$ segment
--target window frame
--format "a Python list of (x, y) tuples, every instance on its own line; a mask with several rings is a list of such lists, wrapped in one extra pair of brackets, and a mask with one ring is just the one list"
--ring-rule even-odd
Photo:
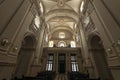
[(70, 59), (71, 63), (71, 71), (74, 72), (79, 72), (79, 66), (77, 61), (76, 54), (71, 54), (70, 57), (71, 61)]
[(46, 65), (46, 71), (53, 71), (53, 67), (54, 59), (54, 55), (52, 54), (48, 54), (48, 57)]

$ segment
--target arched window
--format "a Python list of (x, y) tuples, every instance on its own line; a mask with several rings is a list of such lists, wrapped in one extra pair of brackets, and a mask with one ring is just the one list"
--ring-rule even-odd
[(40, 19), (38, 15), (36, 15), (35, 20), (36, 29), (37, 28), (41, 27), (40, 26)]
[(49, 41), (49, 47), (53, 47), (54, 43), (53, 41)]
[(65, 38), (65, 33), (63, 32), (59, 32), (59, 38)]
[(48, 41), (48, 35), (46, 33), (46, 38), (45, 39), (47, 43)]
[(71, 47), (76, 47), (75, 41), (71, 41)]
[(58, 44), (58, 47), (66, 47), (66, 43), (64, 41), (60, 41)]
[(64, 43), (60, 43), (60, 47), (65, 47), (65, 44)]
[(77, 25), (77, 24), (74, 24), (74, 28), (76, 31)]
[(87, 26), (88, 25), (90, 21), (90, 17), (89, 16), (85, 16), (84, 19), (84, 24), (86, 28)]
[(40, 1), (40, 5), (39, 3), (41, 12), (42, 14), (44, 12), (42, 3)]
[(84, 1), (82, 1), (80, 8), (81, 13), (82, 12), (84, 8)]

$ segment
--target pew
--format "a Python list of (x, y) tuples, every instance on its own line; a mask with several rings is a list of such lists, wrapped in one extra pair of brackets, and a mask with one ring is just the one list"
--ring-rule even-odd
[(18, 78), (16, 77), (13, 79), (11, 80), (54, 80), (56, 75), (55, 76), (55, 72), (51, 71), (44, 71), (46, 72), (41, 72), (36, 75), (35, 77), (23, 76), (22, 78)]
[(78, 72), (68, 72), (67, 77), (68, 75), (68, 80), (100, 80), (100, 78), (97, 79), (93, 79), (89, 78), (89, 74), (86, 74)]

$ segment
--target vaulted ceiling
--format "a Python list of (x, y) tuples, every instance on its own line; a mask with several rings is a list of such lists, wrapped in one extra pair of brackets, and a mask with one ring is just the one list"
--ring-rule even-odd
[(58, 34), (59, 36), (59, 32), (64, 32), (66, 36), (65, 39), (73, 39), (74, 34), (75, 30), (74, 31), (75, 24), (77, 24), (79, 19), (80, 11), (80, 5), (82, 0), (42, 0), (43, 8), (44, 6), (45, 20), (46, 23), (49, 27), (49, 31), (51, 32), (48, 33), (52, 35), (52, 38), (50, 39), (59, 39)]

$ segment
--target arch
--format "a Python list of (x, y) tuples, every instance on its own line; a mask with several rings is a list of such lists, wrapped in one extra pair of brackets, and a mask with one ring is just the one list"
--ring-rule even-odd
[[(68, 30), (64, 29), (57, 29), (59, 30), (55, 30), (52, 34), (51, 32), (52, 37), (50, 38), (55, 39), (60, 39), (64, 40), (67, 39), (71, 39), (69, 40), (73, 39), (73, 33)], [(60, 38), (59, 33), (60, 33), (63, 32), (64, 34), (64, 38)]]
[(95, 36), (99, 36), (100, 37), (99, 33), (97, 32), (93, 32), (89, 34), (87, 40), (89, 50), (90, 48), (91, 50), (91, 39)]
[(79, 16), (75, 11), (66, 9), (56, 9), (54, 10), (49, 11), (45, 16), (46, 16), (45, 22), (46, 21), (47, 22), (54, 17), (59, 17), (64, 16), (62, 17), (66, 16), (71, 17), (74, 21), (78, 22), (78, 18)]
[(111, 73), (109, 69), (109, 67), (107, 61), (107, 55), (104, 48), (103, 43), (101, 39), (98, 35), (92, 34), (94, 35), (90, 35), (89, 38), (91, 39), (88, 39), (89, 41), (88, 40), (89, 44), (90, 52), (88, 53), (91, 53), (91, 57), (94, 63), (93, 62), (94, 66), (93, 64), (96, 73), (97, 77), (99, 77), (104, 80), (110, 79), (113, 80), (112, 74)]
[(64, 26), (60, 25), (59, 26), (55, 26), (53, 30), (52, 28), (51, 34), (55, 32), (56, 31), (60, 30), (64, 30), (68, 31), (73, 34), (74, 34), (73, 28), (72, 30), (69, 26), (66, 26), (62, 25)]
[(31, 66), (34, 58), (34, 54), (36, 45), (36, 40), (34, 35), (29, 33), (25, 33), (27, 34), (25, 35), (23, 40), (22, 41), (20, 50), (17, 57), (17, 63), (15, 71), (15, 75), (13, 76), (20, 78), (23, 76), (25, 76), (29, 75), (30, 69)]
[(73, 18), (69, 16), (63, 16), (65, 15), (61, 16), (54, 16), (50, 18), (49, 19), (47, 22), (54, 21), (58, 19), (64, 19), (68, 20), (72, 22), (76, 22), (77, 21)]
[(22, 43), (26, 37), (30, 37), (31, 39), (31, 41), (32, 39), (34, 43), (32, 44), (34, 44), (33, 47), (34, 49), (36, 47), (37, 43), (36, 35), (35, 34), (31, 32), (27, 32), (27, 34), (26, 32), (23, 38), (23, 39)]
[(59, 41), (58, 43), (58, 47), (66, 47), (66, 42), (62, 41)]
[(74, 10), (72, 7), (67, 4), (63, 4), (65, 5), (61, 7), (58, 6), (60, 5), (55, 5), (49, 10), (53, 10), (62, 8), (63, 9)]

